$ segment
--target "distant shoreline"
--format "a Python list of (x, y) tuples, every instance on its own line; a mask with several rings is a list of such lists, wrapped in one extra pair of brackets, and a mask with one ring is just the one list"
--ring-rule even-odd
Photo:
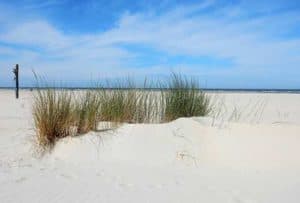
[[(231, 88), (202, 88), (200, 89), (206, 92), (221, 92), (227, 93), (225, 92), (236, 93), (285, 93), (300, 94), (300, 89), (255, 89)], [(73, 90), (84, 90), (95, 89), (97, 88), (89, 87), (49, 87), (51, 88)], [(134, 88), (137, 90), (149, 90), (158, 91), (161, 89), (159, 88)], [(0, 87), (0, 90), (13, 90), (16, 88), (12, 87)], [(36, 89), (36, 87), (21, 87), (20, 90), (27, 90)], [(120, 88), (104, 88), (107, 89), (114, 90)], [(128, 88), (124, 88), (124, 90), (128, 90)], [(43, 87), (39, 89), (46, 89)]]

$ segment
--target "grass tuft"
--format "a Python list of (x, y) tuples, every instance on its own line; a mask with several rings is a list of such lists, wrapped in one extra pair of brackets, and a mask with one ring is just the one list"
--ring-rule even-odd
[(198, 84), (196, 80), (186, 78), (179, 74), (173, 73), (170, 78), (167, 84), (167, 90), (162, 90), (162, 96), (164, 107), (164, 116), (163, 121), (171, 121), (181, 117), (206, 116), (210, 111), (210, 100), (208, 96), (200, 89)]
[(75, 101), (75, 109), (76, 119), (77, 133), (81, 134), (86, 133), (92, 130), (96, 130), (99, 117), (100, 98), (97, 92), (88, 90)]
[(34, 97), (33, 113), (33, 117), (35, 126), (37, 133), (37, 138), (39, 145), (44, 147), (53, 145), (58, 138), (65, 137), (72, 134), (72, 128), (74, 121), (74, 114), (72, 102), (71, 100), (72, 96), (68, 91), (62, 90), (58, 91), (58, 90), (47, 88), (49, 89), (37, 89), (37, 93)]
[(137, 117), (137, 112), (141, 113), (139, 102), (139, 98), (137, 92), (134, 90), (128, 90), (116, 89), (114, 90), (103, 90), (101, 96), (100, 120), (103, 121), (108, 121), (118, 123), (125, 122), (130, 123), (141, 122), (141, 120), (143, 116), (139, 114)]
[[(157, 106), (155, 100), (153, 93), (150, 91), (145, 90), (143, 91), (138, 90), (133, 80), (130, 78), (121, 83), (117, 83), (117, 86), (112, 88), (106, 89), (100, 89), (101, 100), (100, 115), (101, 121), (108, 121), (118, 123), (124, 123), (122, 122), (131, 123), (147, 123), (153, 121), (154, 113), (154, 108)], [(147, 87), (145, 80), (144, 87)]]

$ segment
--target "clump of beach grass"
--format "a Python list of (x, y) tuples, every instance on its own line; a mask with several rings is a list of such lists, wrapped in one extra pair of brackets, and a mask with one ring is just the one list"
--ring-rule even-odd
[(116, 123), (120, 123), (124, 122), (133, 123), (135, 119), (136, 108), (137, 104), (137, 93), (134, 89), (134, 86), (132, 86), (131, 81), (127, 80), (129, 81), (124, 84), (120, 85), (120, 83), (117, 87), (106, 89), (101, 89), (100, 92), (101, 97), (100, 120), (103, 121), (107, 121)]
[(99, 115), (100, 99), (99, 95), (96, 91), (87, 90), (86, 92), (81, 95), (80, 96), (74, 103), (75, 103), (75, 114), (76, 119), (77, 133), (81, 134), (86, 133), (92, 130), (97, 130), (97, 124), (99, 119)]
[(37, 88), (37, 92), (34, 96), (33, 112), (33, 116), (36, 132), (37, 130), (37, 141), (40, 146), (45, 147), (52, 146), (58, 138), (66, 137), (72, 134), (72, 128), (74, 124), (74, 109), (71, 98), (72, 98), (71, 93), (65, 90), (58, 90), (49, 88), (41, 89)]
[(129, 123), (133, 122), (134, 118), (134, 114), (136, 102), (135, 97), (135, 93), (130, 90), (124, 91), (126, 90), (119, 89), (116, 89), (112, 90), (103, 90), (101, 100), (102, 100), (100, 112), (100, 120), (103, 121), (109, 121), (118, 123), (121, 122), (129, 122)]
[(142, 90), (144, 91), (139, 91), (137, 97), (137, 103), (135, 113), (135, 122), (140, 123), (159, 123), (161, 122), (160, 103), (160, 99), (158, 94), (156, 93), (159, 93), (151, 90)]
[(69, 91), (59, 89), (47, 88), (37, 88), (37, 92), (34, 98), (33, 111), (34, 122), (37, 133), (38, 143), (42, 146), (50, 146), (54, 144), (57, 139), (71, 135), (76, 133), (81, 134), (97, 129), (99, 122), (106, 123), (104, 122), (112, 123), (113, 127), (117, 127), (120, 123), (158, 123), (171, 121), (181, 117), (206, 116), (210, 111), (210, 99), (199, 87), (197, 81), (173, 73), (165, 88), (158, 92), (150, 90), (146, 90), (146, 84), (145, 82), (143, 90), (138, 89), (133, 80), (129, 79), (122, 83), (117, 83), (117, 86), (109, 87), (105, 88), (99, 87), (93, 90), (88, 90), (76, 96)]
[(192, 79), (193, 78), (188, 79), (188, 78), (176, 73), (172, 73), (171, 77), (167, 83), (167, 87), (161, 90), (163, 107), (163, 121), (171, 121), (181, 117), (207, 116), (210, 111), (210, 100), (208, 96), (201, 90), (197, 81)]
[[(101, 121), (108, 121), (116, 123), (139, 123), (150, 122), (152, 121), (154, 105), (154, 100), (150, 93), (152, 92), (146, 90), (140, 91), (137, 87), (132, 79), (128, 78), (122, 82), (117, 82), (117, 84), (107, 89), (100, 89), (99, 94), (100, 92), (101, 97), (100, 118)], [(144, 88), (144, 90), (146, 86), (146, 82)]]

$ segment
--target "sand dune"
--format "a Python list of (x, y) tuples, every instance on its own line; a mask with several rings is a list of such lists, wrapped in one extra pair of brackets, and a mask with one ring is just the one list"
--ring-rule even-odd
[(158, 124), (125, 124), (113, 131), (99, 132), (91, 132), (86, 135), (61, 139), (51, 152), (41, 157), (34, 145), (34, 133), (31, 114), (31, 92), (22, 91), (20, 100), (15, 100), (13, 91), (4, 91), (0, 90), (0, 181), (1, 187), (0, 202), (223, 202), (300, 202), (300, 94), (219, 93), (211, 95), (222, 108), (209, 117), (181, 118), (170, 123)]

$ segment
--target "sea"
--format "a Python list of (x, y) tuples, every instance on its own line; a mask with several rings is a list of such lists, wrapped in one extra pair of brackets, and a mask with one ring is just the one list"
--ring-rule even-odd
[[(300, 89), (258, 89), (238, 88), (202, 88), (198, 90), (201, 90), (205, 92), (222, 92), (227, 93), (225, 92), (232, 93), (285, 93), (296, 94), (300, 94)], [(73, 91), (80, 90), (90, 90), (97, 89), (94, 87), (46, 87), (49, 88), (58, 89), (75, 90)], [(164, 90), (164, 88), (133, 88), (136, 90), (159, 91)], [(31, 91), (38, 88), (34, 87), (20, 87), (20, 90), (26, 90)], [(15, 90), (15, 87), (0, 87), (0, 90)], [(120, 89), (120, 88), (105, 88), (103, 89), (113, 90)], [(38, 89), (47, 89), (44, 87), (42, 87)], [(130, 90), (127, 88), (122, 88), (122, 89), (126, 90)]]

